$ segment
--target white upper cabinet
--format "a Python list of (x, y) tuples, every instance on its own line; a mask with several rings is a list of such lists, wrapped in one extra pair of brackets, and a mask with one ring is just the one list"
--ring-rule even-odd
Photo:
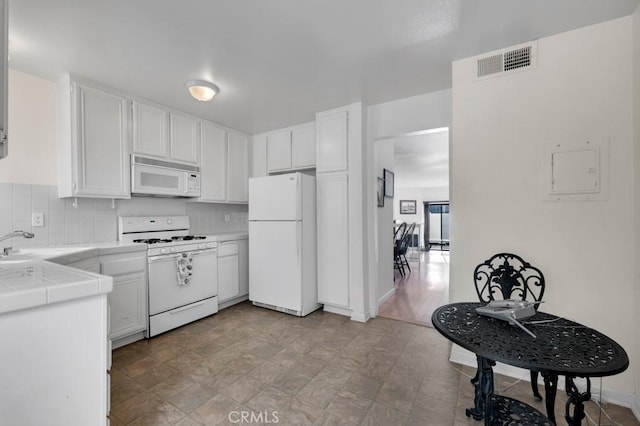
[(134, 101), (133, 106), (133, 153), (163, 158), (167, 158), (168, 136), (167, 138), (168, 124), (168, 115), (166, 110), (153, 106)]
[(200, 201), (218, 202), (222, 202), (226, 201), (227, 166), (227, 131), (209, 123), (203, 122), (201, 126), (201, 196)]
[(316, 159), (317, 165), (316, 172), (326, 172), (347, 170), (348, 164), (348, 112), (343, 110), (318, 113), (316, 117), (317, 153)]
[(292, 168), (291, 136), (291, 130), (287, 129), (271, 133), (267, 135), (267, 163), (269, 172), (288, 170)]
[(248, 200), (248, 154), (249, 138), (244, 135), (230, 131), (228, 134), (228, 142), (227, 147), (228, 157), (227, 168), (228, 166), (227, 201), (231, 202), (246, 203)]
[(74, 81), (67, 76), (57, 84), (58, 152), (58, 183), (59, 197), (130, 198), (129, 143), (129, 127), (128, 100), (121, 96)]
[(251, 150), (251, 168), (250, 177), (262, 177), (268, 175), (267, 164), (267, 134), (263, 133), (252, 136)]
[(267, 168), (268, 172), (275, 172), (313, 168), (315, 167), (316, 150), (315, 141), (315, 123), (312, 122), (301, 125), (278, 130), (267, 134)]
[(248, 160), (249, 138), (242, 134), (226, 130), (211, 123), (202, 122), (201, 129), (201, 196), (197, 201), (208, 202), (231, 203), (248, 203)]
[(163, 107), (142, 102), (133, 101), (133, 146), (132, 153), (177, 162), (198, 165), (200, 157), (199, 120), (193, 117), (171, 111)]
[(191, 117), (172, 112), (170, 115), (170, 159), (195, 164), (199, 164), (199, 131), (198, 120)]
[(291, 129), (291, 156), (292, 168), (296, 169), (305, 168), (311, 168), (316, 166), (315, 122), (295, 127)]

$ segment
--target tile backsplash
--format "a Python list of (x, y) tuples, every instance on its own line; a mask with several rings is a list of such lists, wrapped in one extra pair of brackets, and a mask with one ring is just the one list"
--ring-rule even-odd
[[(18, 229), (35, 233), (34, 239), (15, 238), (0, 243), (4, 247), (8, 246), (19, 247), (56, 245), (77, 243), (110, 242), (117, 241), (117, 216), (174, 215), (189, 215), (192, 233), (199, 234), (244, 230), (248, 229), (247, 205), (234, 205), (188, 202), (184, 199), (137, 197), (127, 200), (117, 200), (112, 204), (112, 199), (77, 198), (77, 205), (74, 199), (58, 199), (56, 186), (0, 183), (0, 236)], [(32, 213), (44, 213), (44, 227), (32, 227)]]

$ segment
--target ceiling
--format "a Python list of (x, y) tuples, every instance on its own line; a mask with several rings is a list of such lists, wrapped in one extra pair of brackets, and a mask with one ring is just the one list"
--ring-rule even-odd
[(449, 128), (442, 129), (434, 129), (401, 137), (394, 140), (394, 184), (396, 188), (449, 188)]
[[(50, 80), (56, 80), (68, 72), (251, 134), (313, 120), (314, 113), (360, 100), (370, 105), (451, 87), (451, 61), (630, 14), (638, 6), (637, 0), (314, 0), (10, 0), (10, 67)], [(211, 103), (199, 103), (189, 97), (184, 85), (191, 79), (208, 79), (218, 85), (222, 91)]]

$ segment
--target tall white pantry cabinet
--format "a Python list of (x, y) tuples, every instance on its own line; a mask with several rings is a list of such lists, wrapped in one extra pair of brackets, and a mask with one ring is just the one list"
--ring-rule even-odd
[(317, 207), (317, 244), (318, 302), (325, 304), (325, 310), (349, 315), (350, 302), (349, 291), (349, 215), (348, 130), (349, 118), (347, 109), (340, 109), (316, 114), (316, 163)]

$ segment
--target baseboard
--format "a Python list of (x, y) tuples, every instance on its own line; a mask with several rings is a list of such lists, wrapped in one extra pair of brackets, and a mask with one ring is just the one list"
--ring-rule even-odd
[[(635, 416), (640, 419), (640, 400), (631, 394), (603, 387), (602, 390), (602, 399), (611, 403), (632, 409)], [(452, 345), (449, 361), (477, 368), (477, 360), (475, 354), (456, 345)], [(494, 373), (530, 382), (530, 374), (528, 370), (523, 369), (500, 363), (496, 363), (496, 365), (493, 369)], [(591, 392), (592, 396), (592, 400), (600, 400), (600, 378), (593, 378)], [(580, 378), (575, 379), (576, 386), (583, 391), (586, 387), (586, 382)], [(558, 380), (558, 390), (565, 391), (564, 380)], [(543, 386), (544, 384), (541, 377), (539, 375), (539, 384)]]
[(112, 345), (112, 349), (116, 349), (127, 345), (143, 339), (145, 338), (144, 332), (142, 331), (132, 335), (117, 339), (118, 340), (113, 340)]
[(639, 420), (640, 420), (640, 397), (636, 395), (633, 399), (631, 409), (635, 417)]
[(393, 287), (381, 297), (378, 300), (378, 307), (380, 306), (391, 297), (395, 294), (395, 287)]
[(231, 299), (221, 303), (220, 302), (217, 309), (221, 310), (234, 305), (240, 303), (249, 299), (249, 298), (248, 294), (246, 294), (233, 299)]
[(323, 311), (328, 312), (345, 316), (351, 317), (352, 315), (352, 310), (348, 308), (339, 307), (331, 305), (325, 304), (324, 303)]
[(371, 318), (370, 314), (366, 312), (364, 313), (355, 313), (355, 312), (350, 316), (351, 320), (364, 323), (365, 322), (366, 322)]

